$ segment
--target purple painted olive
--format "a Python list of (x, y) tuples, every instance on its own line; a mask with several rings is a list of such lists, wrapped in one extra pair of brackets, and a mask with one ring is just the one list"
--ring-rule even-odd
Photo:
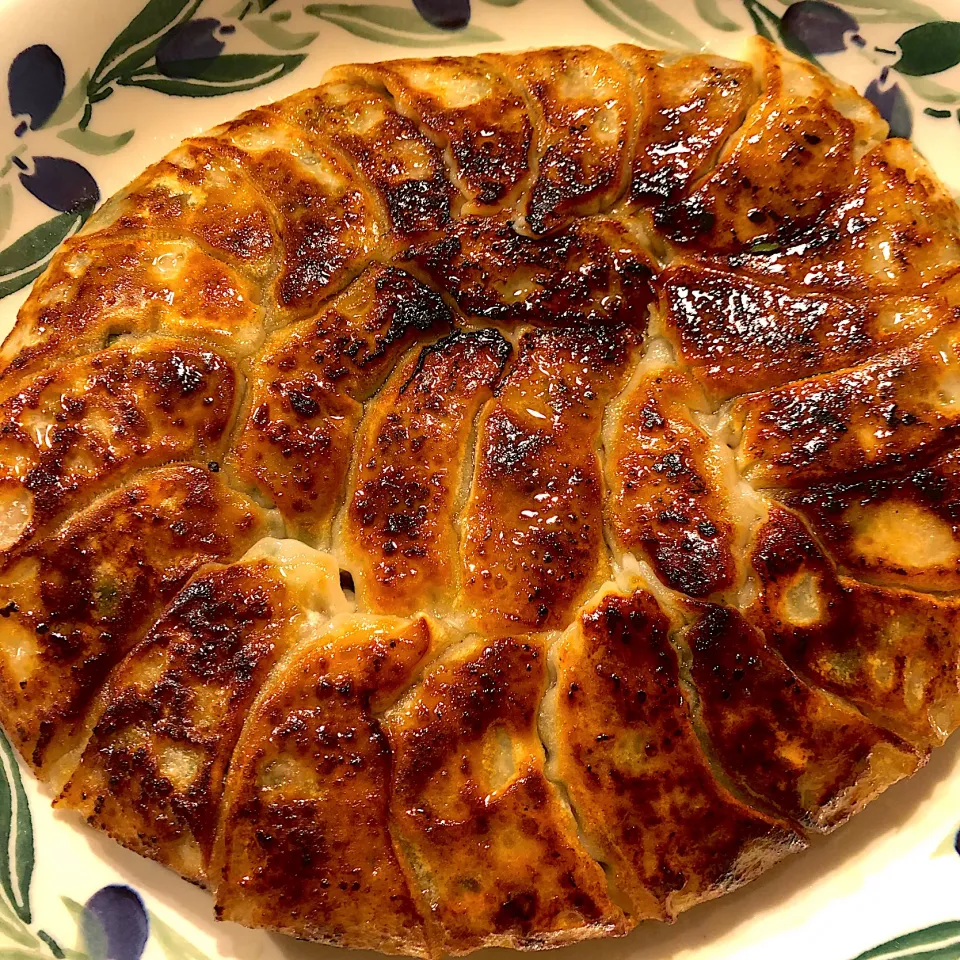
[(883, 75), (878, 79), (873, 81), (864, 92), (864, 96), (875, 105), (883, 118), (888, 122), (890, 129), (890, 136), (908, 138), (912, 135), (913, 119), (910, 105), (899, 84), (894, 83), (887, 86), (884, 82), (887, 76)]
[(90, 960), (127, 960), (140, 960), (149, 936), (149, 922), (146, 910), (140, 897), (130, 886), (115, 884), (103, 887), (91, 896), (85, 904), (82, 922), (82, 934)]
[(784, 32), (798, 39), (814, 55), (842, 52), (845, 48), (845, 34), (859, 32), (859, 24), (851, 14), (837, 6), (823, 0), (801, 0), (791, 4), (782, 16), (782, 28)]
[(99, 202), (100, 192), (96, 181), (86, 168), (74, 161), (64, 158), (41, 156), (35, 158), (33, 172), (19, 173), (19, 179), (28, 191), (49, 207), (60, 212), (71, 213), (92, 209)]
[(38, 129), (43, 126), (60, 104), (65, 88), (65, 73), (61, 60), (51, 47), (40, 44), (22, 50), (13, 61), (8, 72), (8, 93), (11, 112), (15, 117), (23, 115), (30, 117), (30, 129)]
[(470, 0), (414, 0), (414, 4), (417, 10), (426, 21), (439, 28), (453, 30), (463, 28), (469, 23), (471, 15)]
[(215, 34), (224, 28), (220, 21), (214, 18), (202, 18), (183, 23), (171, 30), (163, 39), (155, 52), (155, 62), (160, 73), (166, 75), (173, 65), (184, 61), (207, 60), (215, 59), (223, 51), (225, 44)]

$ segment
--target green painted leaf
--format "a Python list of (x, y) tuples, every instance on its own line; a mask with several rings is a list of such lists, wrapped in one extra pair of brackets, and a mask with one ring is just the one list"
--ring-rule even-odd
[(44, 125), (45, 128), (51, 128), (63, 125), (73, 119), (82, 109), (86, 101), (87, 89), (89, 82), (90, 76), (89, 71), (84, 73), (76, 85), (65, 94), (57, 108)]
[(258, 20), (243, 20), (242, 25), (261, 40), (275, 49), (282, 50), (294, 50), (303, 48), (313, 42), (318, 36), (318, 32), (297, 32), (286, 29), (279, 22)]
[(9, 183), (0, 185), (0, 240), (2, 240), (9, 228), (12, 220), (13, 210), (13, 193), (11, 185)]
[(960, 103), (960, 91), (950, 89), (928, 78), (905, 75), (905, 79), (917, 96), (923, 99), (936, 103), (951, 105)]
[(632, 37), (646, 43), (652, 35), (659, 39), (654, 42), (662, 46), (665, 39), (676, 45), (688, 48), (699, 49), (702, 45), (701, 40), (675, 19), (659, 7), (651, 0), (588, 0), (588, 6), (604, 19)]
[(946, 21), (941, 20), (922, 24), (903, 33), (896, 41), (901, 51), (901, 57), (894, 66), (899, 73), (911, 76), (925, 76), (942, 72), (960, 63), (960, 22)]
[(699, 16), (708, 24), (719, 31), (732, 32), (742, 29), (741, 25), (725, 16), (720, 10), (717, 0), (695, 0), (695, 8)]
[(58, 138), (64, 141), (82, 152), (93, 155), (104, 155), (109, 154), (123, 147), (133, 136), (135, 131), (131, 129), (117, 135), (111, 136), (99, 134), (89, 129), (70, 128), (57, 133)]
[(21, 945), (31, 947), (35, 946), (35, 941), (29, 932), (18, 926), (6, 919), (0, 918), (0, 936)]
[(960, 955), (960, 921), (948, 921), (904, 934), (859, 955), (854, 960), (883, 960), (883, 958), (923, 958), (923, 960), (956, 960)]
[[(0, 748), (8, 768), (8, 776), (11, 780), (15, 802), (12, 813), (12, 832), (14, 861), (10, 870), (12, 885), (11, 904), (20, 919), (27, 924), (31, 923), (30, 890), (34, 866), (34, 843), (32, 821), (29, 804), (16, 758), (4, 733), (0, 729)], [(8, 834), (0, 834), (0, 841)]]
[(844, 0), (844, 6), (861, 10), (876, 11), (876, 16), (859, 14), (859, 20), (867, 22), (889, 22), (899, 16), (905, 22), (913, 21), (922, 22), (940, 19), (941, 14), (931, 7), (913, 0)]
[(473, 24), (455, 31), (442, 30), (429, 24), (413, 9), (375, 4), (313, 3), (304, 8), (306, 13), (334, 24), (356, 36), (376, 42), (412, 47), (434, 47), (451, 46), (467, 42), (495, 42), (503, 39), (491, 31)]
[(169, 960), (207, 960), (209, 959), (183, 936), (166, 923), (156, 916), (153, 912), (149, 912), (150, 927), (154, 941), (159, 945), (165, 957)]
[(510, 7), (515, 6), (522, 2), (522, 0), (484, 0), (482, 1), (490, 5), (504, 7)]
[(31, 950), (19, 948), (0, 948), (0, 960), (37, 960), (44, 955), (36, 949)]
[(38, 930), (37, 935), (47, 946), (56, 960), (66, 960), (66, 954), (54, 938), (48, 934), (43, 930)]
[(117, 36), (105, 52), (93, 73), (93, 86), (98, 87), (112, 80), (125, 75), (144, 64), (152, 58), (164, 35), (175, 26), (192, 18), (203, 0), (148, 0), (147, 4)]
[(275, 55), (235, 54), (220, 56), (214, 59), (185, 60), (169, 65), (168, 72), (175, 73), (173, 77), (144, 71), (118, 81), (118, 85), (143, 87), (174, 96), (197, 97), (213, 97), (256, 88), (285, 76), (302, 63), (305, 58), (303, 54), (282, 56)]
[[(69, 213), (59, 214), (20, 237), (0, 253), (0, 298), (7, 296), (25, 286), (41, 273), (48, 258), (64, 239), (77, 230), (86, 219), (91, 211), (87, 210), (79, 213)], [(3, 846), (2, 837), (9, 836), (12, 826), (10, 816), (12, 812), (11, 795), (11, 786), (6, 777), (0, 777), (0, 885), (6, 891), (6, 882), (12, 883), (8, 850)]]

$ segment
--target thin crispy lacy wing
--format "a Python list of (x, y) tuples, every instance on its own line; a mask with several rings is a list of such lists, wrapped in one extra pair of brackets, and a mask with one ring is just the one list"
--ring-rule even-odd
[(226, 464), (238, 477), (274, 502), (293, 532), (323, 543), (329, 539), (331, 524), (342, 498), (365, 401), (377, 391), (401, 355), (421, 335), (445, 332), (453, 318), (441, 298), (404, 272), (392, 267), (372, 266), (316, 317), (295, 324), (273, 336), (251, 367), (246, 407)]
[(706, 251), (733, 252), (754, 244), (791, 241), (814, 223), (842, 197), (855, 177), (858, 159), (886, 136), (887, 127), (873, 106), (850, 87), (834, 80), (813, 65), (759, 38), (753, 38), (750, 52), (763, 92), (751, 107), (742, 126), (724, 148), (715, 168), (678, 203), (659, 207), (654, 220), (667, 236), (680, 243), (694, 243)]
[(466, 201), (461, 208), (461, 214), (488, 214), (515, 208), (532, 174), (534, 130), (525, 101), (520, 91), (488, 63), (477, 57), (437, 57), (423, 60), (396, 60), (359, 67), (338, 67), (338, 74), (360, 70), (366, 75), (374, 75), (389, 91), (401, 112), (417, 121), (421, 127), (445, 152), (454, 180)]
[(0, 568), (0, 718), (20, 752), (42, 776), (68, 750), (76, 746), (82, 720), (110, 669), (133, 647), (188, 578), (205, 562), (233, 560), (270, 530), (270, 519), (250, 500), (224, 486), (208, 469), (182, 463), (147, 473), (78, 513), (50, 538), (37, 540), (7, 555)]
[(843, 823), (892, 784), (914, 773), (926, 759), (893, 735), (869, 722), (860, 712), (802, 681), (767, 644), (762, 635), (734, 610), (711, 605), (683, 636), (691, 657), (691, 674), (698, 696), (698, 717), (704, 725), (712, 754), (740, 787), (811, 832), (827, 833)]
[(713, 437), (699, 419), (706, 420), (711, 408), (700, 387), (679, 368), (652, 355), (642, 361), (629, 384), (606, 410), (604, 432), (605, 471), (609, 490), (605, 512), (616, 552), (646, 559), (666, 584), (693, 597), (705, 597), (737, 587), (742, 575), (741, 558), (749, 524), (757, 511), (740, 483), (729, 448)]
[(483, 410), (478, 428), (475, 471), (470, 495), (462, 516), (461, 573), (465, 605), (483, 631), (560, 629), (565, 626), (583, 597), (607, 577), (609, 565), (603, 534), (603, 482), (598, 452), (602, 409), (626, 378), (636, 341), (626, 329), (572, 327), (555, 330), (534, 330), (521, 336), (517, 359), (494, 397)]
[(380, 81), (376, 69), (355, 65), (347, 67), (336, 67), (329, 71), (322, 86), (293, 95), (267, 108), (307, 132), (317, 142), (333, 140), (365, 180), (371, 184), (388, 216), (390, 227), (397, 240), (402, 242), (441, 228), (450, 221), (454, 189), (449, 182), (441, 151), (412, 121), (400, 113)]
[(436, 955), (460, 955), (486, 945), (538, 949), (623, 931), (623, 914), (609, 899), (604, 873), (579, 843), (574, 819), (543, 772), (543, 749), (537, 734), (537, 710), (546, 685), (546, 648), (541, 637), (520, 637), (469, 640), (429, 669), (421, 684), (383, 719), (395, 757), (391, 804), (394, 835), (408, 867), (411, 883), (423, 899), (429, 942)]
[(24, 380), (25, 375), (105, 347), (119, 336), (153, 332), (202, 339), (233, 355), (249, 354), (262, 342), (264, 318), (256, 285), (226, 264), (210, 256), (192, 239), (165, 238), (109, 228), (101, 232), (71, 238), (58, 252), (19, 313), (17, 324), (0, 349), (3, 390), (8, 393)]
[(142, 642), (115, 668), (100, 698), (100, 712), (79, 764), (56, 803), (80, 811), (88, 821), (137, 853), (157, 860), (194, 882), (205, 883), (228, 763), (250, 707), (273, 667), (300, 641), (320, 628), (327, 617), (347, 610), (335, 562), (295, 541), (264, 540), (236, 564), (201, 571), (176, 596)]
[(339, 946), (427, 957), (423, 916), (396, 855), (389, 831), (390, 747), (374, 712), (398, 696), (439, 641), (427, 620), (363, 616), (346, 618), (301, 646), (271, 677), (247, 720), (232, 760), (210, 881), (215, 887), (217, 917)]
[(468, 448), (479, 408), (489, 399), (511, 354), (511, 346), (496, 330), (457, 331), (435, 343), (412, 351), (401, 361), (368, 410), (354, 454), (354, 469), (338, 542), (340, 560), (352, 573), (361, 609), (407, 615), (425, 609), (448, 614), (458, 594), (458, 548), (457, 513), (470, 461)]
[(960, 451), (952, 450), (924, 464), (875, 477), (870, 476), (780, 493), (782, 501), (802, 516), (844, 572), (878, 584), (949, 593), (960, 590)]
[(760, 585), (759, 596), (747, 614), (791, 667), (801, 675), (857, 705), (866, 714), (915, 745), (928, 746), (940, 744), (960, 723), (960, 601), (876, 586), (839, 576), (795, 515), (777, 507), (757, 533), (751, 557)]
[(890, 469), (942, 450), (956, 437), (960, 422), (960, 326), (955, 320), (882, 357), (856, 367), (745, 396), (734, 402), (731, 419), (739, 439), (737, 458), (744, 477), (761, 487), (797, 487), (838, 479), (866, 470)]
[(647, 307), (655, 297), (651, 285), (657, 269), (648, 251), (646, 239), (636, 226), (624, 218), (600, 217), (578, 220), (557, 234), (535, 240), (518, 233), (506, 218), (465, 217), (437, 236), (404, 252), (402, 262), (451, 297), (464, 315), (511, 331), (523, 323), (547, 328), (575, 324), (598, 325), (626, 325), (642, 331), (647, 326)]
[(628, 594), (606, 591), (589, 603), (553, 649), (557, 681), (544, 722), (551, 759), (550, 775), (564, 783), (583, 829), (611, 870), (618, 890), (631, 902), (630, 919), (669, 918), (701, 901), (715, 898), (752, 879), (793, 850), (803, 847), (802, 839), (784, 825), (742, 804), (718, 781), (697, 738), (689, 711), (689, 700), (681, 687), (678, 658), (668, 638), (672, 625), (651, 594), (639, 588)]
[(957, 298), (953, 290), (942, 289), (916, 296), (869, 298), (862, 295), (843, 296), (780, 283), (773, 279), (754, 279), (737, 270), (713, 268), (693, 260), (674, 261), (659, 278), (658, 328), (669, 341), (680, 359), (716, 402), (744, 393), (763, 390), (857, 364), (898, 347), (952, 319)]
[(51, 529), (55, 523), (136, 471), (180, 459), (216, 459), (234, 414), (238, 376), (229, 360), (193, 342), (157, 338), (117, 346), (24, 380), (17, 391), (0, 401), (0, 548), (9, 549)]
[(625, 190), (629, 180), (636, 126), (636, 107), (630, 75), (612, 54), (592, 46), (544, 48), (519, 54), (487, 54), (483, 58), (521, 88), (527, 100), (537, 130), (537, 173), (527, 196), (522, 224), (534, 236), (546, 235), (564, 225), (570, 217), (586, 216), (610, 209)]

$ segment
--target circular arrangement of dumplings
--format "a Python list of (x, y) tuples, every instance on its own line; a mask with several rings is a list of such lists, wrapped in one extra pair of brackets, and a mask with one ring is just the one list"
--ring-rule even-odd
[(0, 353), (0, 720), (22, 755), (58, 798), (124, 845), (211, 889), (219, 917), (334, 944), (430, 958), (496, 945), (533, 949), (621, 933), (729, 891), (847, 819), (890, 785), (914, 772), (960, 722), (960, 453), (960, 225), (955, 204), (908, 142), (891, 138), (871, 105), (809, 64), (757, 39), (746, 62), (633, 48), (576, 48), (336, 67), (321, 84), (187, 141), (102, 208), (41, 275)]

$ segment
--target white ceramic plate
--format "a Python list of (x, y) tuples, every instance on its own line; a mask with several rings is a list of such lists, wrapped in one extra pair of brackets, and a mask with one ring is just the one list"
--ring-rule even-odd
[[(706, 48), (735, 56), (746, 37), (755, 30), (806, 54), (872, 97), (898, 134), (911, 136), (951, 188), (960, 191), (960, 22), (958, 0), (848, 0), (841, 4), (771, 0), (475, 0), (471, 19), (468, 0), (417, 0), (424, 14), (466, 27), (451, 33), (429, 26), (408, 0), (382, 0), (378, 3), (311, 3), (306, 0), (149, 0), (0, 0), (0, 79), (7, 77), (7, 96), (0, 109), (0, 240), (0, 332), (6, 334), (30, 284), (61, 239), (76, 230), (97, 200), (114, 192), (185, 137), (261, 102), (313, 85), (334, 63), (454, 50), (460, 52), (588, 42), (603, 45), (625, 40), (658, 47)], [(960, 866), (954, 840), (960, 816), (960, 739), (953, 738), (914, 779), (891, 789), (852, 822), (733, 896), (696, 908), (671, 927), (648, 923), (621, 941), (584, 944), (559, 954), (565, 960), (771, 960), (844, 960), (905, 957), (945, 960), (960, 958)], [(21, 776), (5, 740), (0, 743), (0, 960), (61, 957), (95, 960), (267, 958), (347, 960), (349, 954), (213, 921), (211, 897), (64, 815), (56, 814), (28, 772)]]

